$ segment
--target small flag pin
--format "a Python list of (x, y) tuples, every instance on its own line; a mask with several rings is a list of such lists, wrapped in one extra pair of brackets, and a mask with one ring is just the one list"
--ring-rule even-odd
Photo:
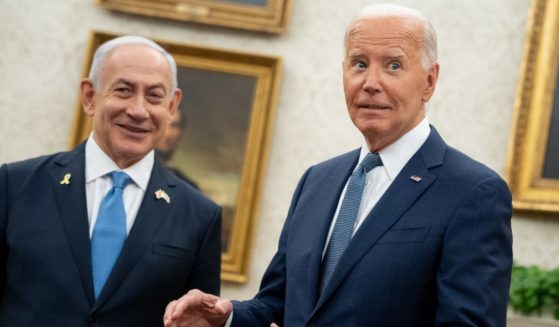
[(416, 182), (417, 183), (419, 183), (422, 179), (421, 177), (416, 175), (412, 175), (411, 177), (410, 175), (410, 179)]
[(169, 196), (164, 190), (160, 189), (156, 191), (155, 194), (156, 199), (163, 199), (166, 203), (170, 203), (170, 198)]

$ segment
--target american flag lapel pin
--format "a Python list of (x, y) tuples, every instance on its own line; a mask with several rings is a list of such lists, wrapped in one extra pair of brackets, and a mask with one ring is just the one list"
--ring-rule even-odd
[(410, 179), (416, 182), (417, 183), (419, 183), (422, 179), (421, 177), (416, 175), (412, 175), (411, 177), (410, 175)]
[(167, 203), (169, 204), (170, 202), (170, 198), (169, 196), (164, 190), (160, 189), (155, 192), (155, 196), (157, 200), (162, 199)]

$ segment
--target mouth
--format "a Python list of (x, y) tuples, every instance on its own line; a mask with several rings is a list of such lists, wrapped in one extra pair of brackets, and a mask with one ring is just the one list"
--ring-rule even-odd
[(139, 133), (141, 134), (150, 132), (147, 129), (130, 125), (124, 124), (119, 124), (117, 123), (116, 125), (121, 128), (132, 133)]
[(361, 103), (356, 105), (359, 109), (363, 109), (380, 110), (387, 110), (392, 109), (388, 106), (387, 106), (380, 104), (373, 104)]

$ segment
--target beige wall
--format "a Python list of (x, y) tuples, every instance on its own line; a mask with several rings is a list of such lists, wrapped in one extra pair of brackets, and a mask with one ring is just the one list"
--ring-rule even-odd
[[(378, 1), (354, 0), (295, 0), (288, 32), (282, 37), (110, 13), (95, 6), (93, 0), (56, 0), (46, 1), (26, 0), (0, 1), (0, 143), (0, 162), (8, 162), (66, 149), (77, 99), (77, 86), (81, 75), (88, 33), (92, 29), (121, 33), (133, 33), (172, 41), (282, 56), (284, 60), (284, 76), (261, 207), (252, 254), (248, 283), (244, 285), (224, 284), (223, 291), (224, 296), (243, 299), (250, 296), (257, 290), (260, 278), (274, 252), (279, 233), (297, 180), (309, 165), (360, 145), (361, 139), (346, 115), (341, 84), (342, 37), (345, 26), (355, 12), (364, 5)], [(414, 6), (431, 18), (438, 32), (441, 75), (436, 93), (430, 104), (428, 115), (448, 143), (502, 173), (506, 164), (506, 149), (510, 131), (514, 97), (530, 0), (480, 0), (458, 1), (438, 0), (402, 1), (395, 2)], [(513, 221), (515, 258), (518, 263), (558, 266), (559, 248), (559, 220), (515, 217)]]

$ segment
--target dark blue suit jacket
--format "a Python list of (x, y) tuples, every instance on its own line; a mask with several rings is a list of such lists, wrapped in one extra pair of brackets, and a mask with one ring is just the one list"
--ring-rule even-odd
[[(358, 160), (359, 150), (348, 153), (311, 167), (303, 176), (295, 192), (280, 239), (278, 249), (263, 278), (260, 291), (254, 299), (244, 302), (234, 302), (233, 326), (267, 326), (274, 321), (285, 327), (314, 326), (388, 326), (392, 327), (451, 326), (505, 326), (509, 282), (512, 263), (511, 196), (506, 184), (495, 172), (446, 145), (432, 127), (427, 141), (405, 166), (351, 240), (323, 294), (319, 296), (321, 258), (329, 228), (343, 188)], [(422, 178), (419, 182), (410, 179), (414, 175)]]
[[(90, 241), (86, 202), (84, 168), (84, 145), (72, 151), (1, 166), (0, 174), (0, 326), (116, 326), (161, 326), (164, 309), (169, 301), (179, 297), (190, 289), (197, 288), (215, 294), (219, 292), (220, 257), (220, 208), (171, 173), (156, 160), (143, 201), (120, 256), (98, 300), (94, 300), (91, 268)], [(170, 203), (154, 197), (154, 192), (161, 188), (170, 196)], [(70, 185), (64, 185), (59, 183), (67, 172), (71, 174)]]

